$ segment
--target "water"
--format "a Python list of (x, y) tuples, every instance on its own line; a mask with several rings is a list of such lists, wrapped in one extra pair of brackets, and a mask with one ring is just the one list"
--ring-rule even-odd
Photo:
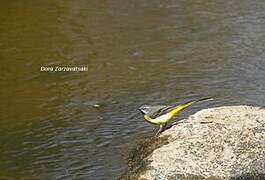
[[(189, 1), (185, 0), (119, 1), (111, 2), (102, 0), (94, 1), (58, 1), (22, 0), (20, 1), (2, 1), (0, 8), (0, 91), (1, 98), (0, 111), (0, 179), (115, 179), (126, 170), (126, 159), (130, 150), (140, 141), (151, 136), (154, 127), (144, 122), (136, 108), (143, 104), (170, 104), (206, 96), (217, 96), (215, 102), (199, 104), (180, 114), (179, 119), (204, 108), (225, 105), (247, 104), (249, 105), (264, 106), (265, 78), (265, 5), (262, 0), (226, 1)], [(40, 66), (88, 66), (88, 72), (40, 72)], [(99, 108), (92, 107), (99, 103)]]

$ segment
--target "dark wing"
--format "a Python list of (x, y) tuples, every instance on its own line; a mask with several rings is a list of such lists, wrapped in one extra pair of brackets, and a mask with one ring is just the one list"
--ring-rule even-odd
[(148, 113), (149, 117), (152, 117), (150, 118), (154, 119), (160, 116), (165, 114), (170, 111), (173, 107), (174, 106), (153, 106), (152, 109), (153, 110)]
[(146, 114), (153, 119), (154, 119), (169, 112), (170, 111), (175, 108), (179, 108), (179, 110), (181, 110), (187, 107), (196, 102), (211, 100), (213, 100), (213, 98), (209, 97), (207, 98), (203, 98), (195, 101), (191, 101), (175, 106), (152, 106), (152, 109)]

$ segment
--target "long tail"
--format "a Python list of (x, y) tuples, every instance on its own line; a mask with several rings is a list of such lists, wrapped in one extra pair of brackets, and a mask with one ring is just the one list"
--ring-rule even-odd
[(204, 101), (214, 100), (213, 99), (212, 97), (206, 97), (208, 98), (204, 98), (197, 100), (191, 101), (178, 105), (172, 109), (169, 113), (172, 117), (173, 116), (182, 110), (188, 107), (194, 103)]

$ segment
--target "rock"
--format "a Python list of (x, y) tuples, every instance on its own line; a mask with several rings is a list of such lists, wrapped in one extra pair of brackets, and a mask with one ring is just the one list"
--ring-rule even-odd
[(162, 146), (156, 149), (142, 160), (148, 162), (144, 170), (139, 174), (138, 179), (215, 179), (265, 179), (265, 108), (245, 106), (227, 106), (202, 110), (189, 117), (185, 123), (178, 124), (167, 130), (160, 135), (161, 138), (168, 137), (168, 144)]

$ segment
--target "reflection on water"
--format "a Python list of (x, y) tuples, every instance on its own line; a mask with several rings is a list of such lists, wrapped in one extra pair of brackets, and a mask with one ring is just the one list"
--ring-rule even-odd
[[(207, 107), (236, 104), (264, 105), (265, 62), (264, 45), (265, 41), (264, 32), (264, 3), (260, 1), (242, 1), (220, 2), (159, 0), (151, 1), (84, 1), (32, 1), (11, 1), (1, 2), (0, 11), (0, 73), (1, 110), (0, 119), (0, 177), (34, 179), (66, 179), (79, 178), (103, 179), (117, 177), (126, 170), (126, 158), (131, 148), (139, 141), (151, 135), (154, 128), (143, 121), (135, 109), (143, 104), (168, 104), (204, 96), (217, 96), (216, 101), (209, 104), (201, 104), (181, 114), (182, 117)], [(88, 72), (40, 72), (40, 66), (57, 66), (88, 66)], [(100, 108), (93, 107), (94, 104), (99, 104)]]

